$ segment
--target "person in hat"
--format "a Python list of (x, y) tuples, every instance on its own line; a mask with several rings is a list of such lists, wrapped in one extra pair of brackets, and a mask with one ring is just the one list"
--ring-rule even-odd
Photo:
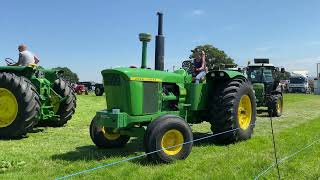
[(18, 62), (13, 64), (9, 64), (9, 66), (27, 66), (35, 64), (38, 64), (39, 62), (40, 61), (38, 57), (36, 56), (31, 52), (27, 50), (27, 46), (24, 44), (22, 44), (18, 46), (19, 56)]
[(206, 76), (206, 67), (205, 52), (203, 51), (201, 51), (197, 48), (191, 51), (194, 53), (194, 62), (193, 60), (194, 68), (194, 72), (195, 72), (194, 76), (194, 80), (196, 84), (199, 84), (202, 79)]

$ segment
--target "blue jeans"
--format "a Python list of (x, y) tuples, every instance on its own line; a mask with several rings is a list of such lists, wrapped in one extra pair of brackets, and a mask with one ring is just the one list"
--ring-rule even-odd
[(199, 84), (199, 83), (201, 79), (202, 78), (206, 76), (206, 72), (207, 71), (203, 70), (197, 74), (195, 78), (195, 83), (198, 84)]

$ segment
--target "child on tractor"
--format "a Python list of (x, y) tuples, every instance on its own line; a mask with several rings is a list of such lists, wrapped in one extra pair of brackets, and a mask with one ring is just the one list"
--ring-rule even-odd
[(201, 51), (197, 48), (191, 51), (194, 53), (194, 57), (195, 57), (193, 62), (194, 68), (194, 75), (193, 73), (194, 82), (197, 84), (199, 84), (200, 80), (201, 82), (203, 78), (205, 78), (207, 71), (206, 67), (205, 52), (203, 51)]

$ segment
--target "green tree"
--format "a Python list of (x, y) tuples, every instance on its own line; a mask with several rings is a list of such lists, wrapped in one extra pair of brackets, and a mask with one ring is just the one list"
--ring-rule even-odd
[(276, 75), (275, 73), (276, 79), (281, 80), (289, 80), (290, 76), (290, 72), (285, 71), (284, 73), (283, 73), (279, 71), (274, 72), (276, 73)]
[(61, 70), (65, 73), (63, 73), (63, 78), (70, 82), (71, 83), (78, 83), (79, 81), (78, 75), (70, 70), (68, 67), (57, 67), (52, 69), (57, 70)]
[[(234, 59), (233, 59), (230, 57), (223, 51), (209, 44), (204, 44), (206, 45), (202, 45), (195, 47), (198, 49), (205, 52), (206, 56), (206, 60), (207, 66), (209, 69), (214, 69), (214, 68), (224, 64), (227, 65), (237, 65), (234, 63)], [(194, 54), (192, 53), (192, 54), (188, 57), (192, 59), (194, 58)]]

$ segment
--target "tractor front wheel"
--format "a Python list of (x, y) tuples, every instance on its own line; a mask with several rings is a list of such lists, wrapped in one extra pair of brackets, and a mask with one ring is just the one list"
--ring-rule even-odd
[(244, 78), (236, 78), (230, 80), (226, 82), (218, 82), (213, 91), (213, 94), (211, 94), (211, 100), (209, 105), (211, 110), (211, 122), (212, 126), (211, 128), (214, 134), (219, 134), (214, 139), (217, 143), (222, 144), (227, 144), (232, 143), (238, 141), (245, 140), (250, 138), (253, 131), (256, 118), (256, 104), (254, 92), (250, 83)]
[(23, 77), (15, 75), (16, 74), (2, 72), (0, 75), (0, 138), (18, 138), (26, 134), (37, 122), (36, 118), (40, 111), (40, 105), (39, 96), (35, 88), (29, 80)]
[(121, 135), (117, 133), (112, 132), (112, 129), (104, 127), (98, 126), (96, 122), (97, 121), (95, 117), (91, 122), (90, 127), (90, 136), (95, 145), (100, 148), (110, 148), (121, 147), (125, 145), (130, 139), (130, 137), (126, 135)]
[(187, 158), (191, 151), (193, 143), (192, 144), (193, 139), (193, 135), (190, 127), (187, 122), (183, 119), (179, 117), (175, 116), (168, 115), (159, 118), (153, 121), (148, 125), (146, 133), (144, 138), (145, 148), (147, 155), (148, 159), (154, 162), (169, 163), (173, 161)]
[(283, 109), (283, 96), (280, 94), (276, 95), (271, 95), (268, 100), (268, 113), (270, 117), (280, 117), (282, 115)]

